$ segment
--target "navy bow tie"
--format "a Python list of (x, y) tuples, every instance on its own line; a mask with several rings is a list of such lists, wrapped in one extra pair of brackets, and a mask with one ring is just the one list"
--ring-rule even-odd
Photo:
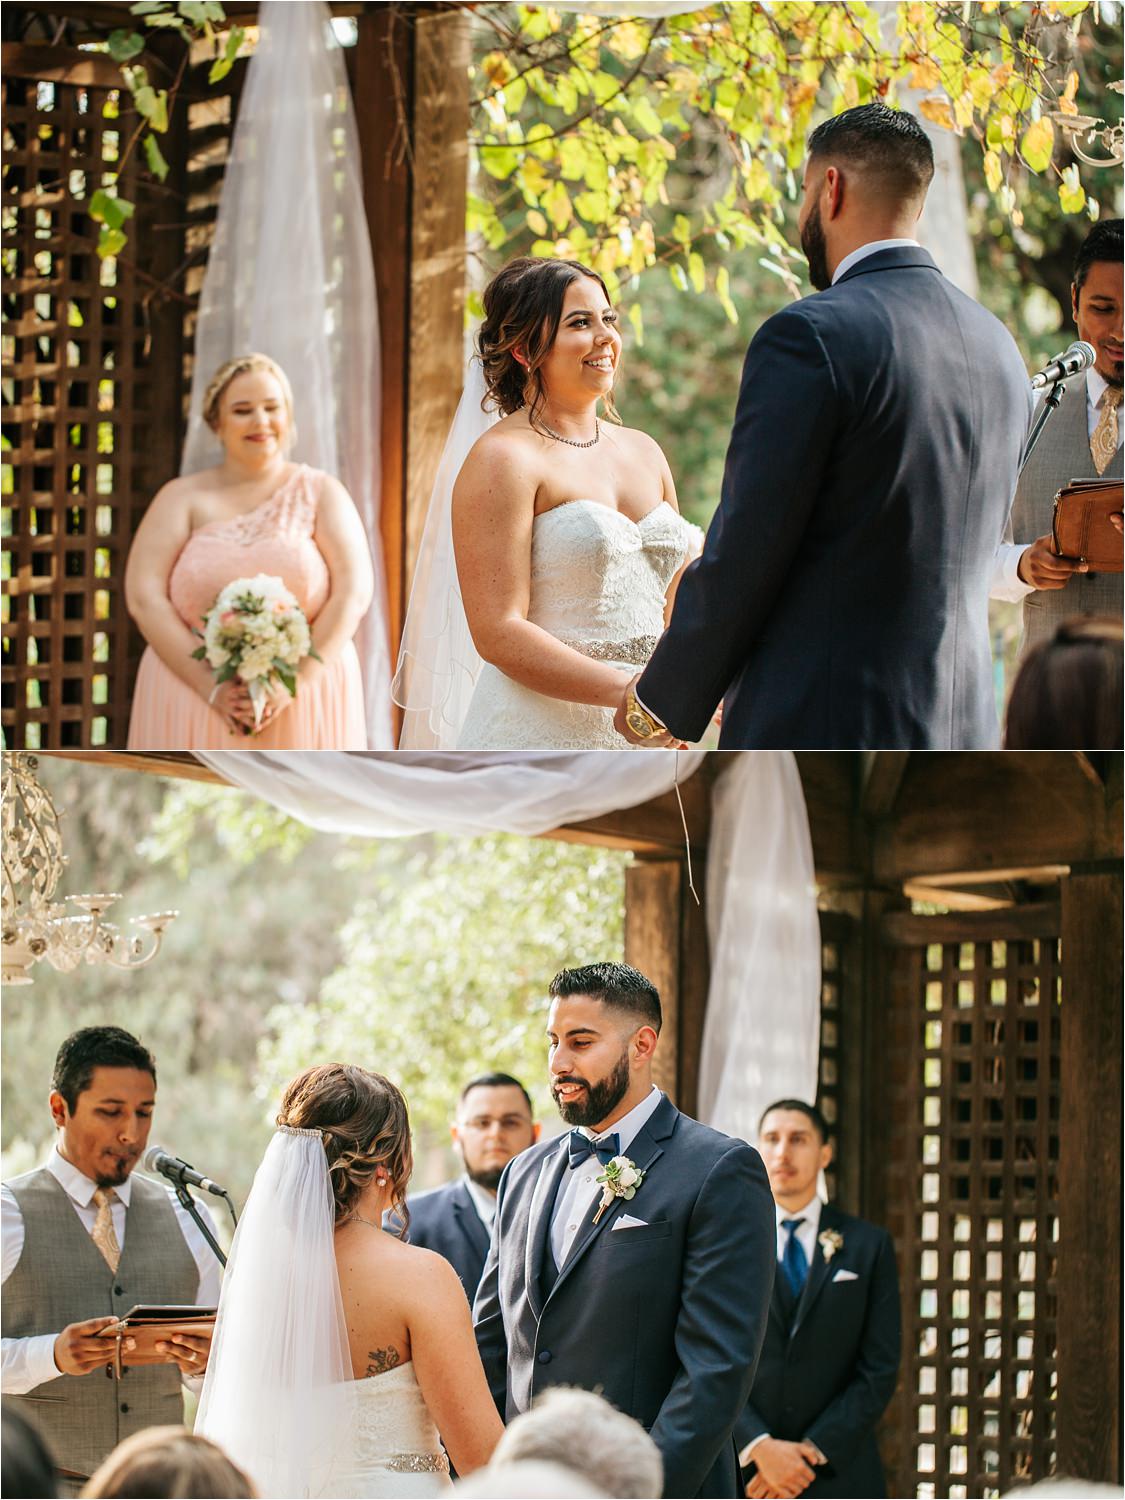
[(579, 1130), (572, 1130), (569, 1136), (568, 1151), (568, 1167), (573, 1168), (579, 1165), (591, 1155), (596, 1155), (597, 1159), (604, 1165), (620, 1153), (619, 1136), (615, 1133), (603, 1137), (596, 1142)]

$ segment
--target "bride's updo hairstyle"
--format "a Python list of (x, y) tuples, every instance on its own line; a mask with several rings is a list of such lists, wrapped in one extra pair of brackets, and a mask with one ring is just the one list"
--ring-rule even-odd
[(380, 1168), (386, 1173), (391, 1194), (390, 1206), (406, 1226), (409, 1221), (404, 1198), (413, 1163), (407, 1104), (400, 1090), (386, 1078), (356, 1066), (335, 1063), (307, 1068), (287, 1085), (276, 1121), (279, 1126), (320, 1130), (329, 1167), (337, 1225), (349, 1216)]
[(215, 371), (207, 386), (202, 400), (201, 415), (209, 428), (217, 433), (222, 397), (233, 380), (243, 374), (258, 371), (271, 375), (280, 387), (287, 417), (286, 447), (291, 449), (297, 434), (291, 385), (283, 369), (268, 356), (260, 353), (249, 353), (228, 360)]
[[(483, 407), (498, 409), (504, 417), (527, 405), (531, 422), (534, 426), (547, 397), (539, 370), (558, 334), (567, 287), (580, 278), (593, 279), (611, 301), (605, 282), (597, 272), (576, 260), (522, 257), (510, 261), (490, 282), (483, 295), (485, 317), (478, 334), (478, 351), (487, 388)], [(602, 398), (607, 418), (619, 423), (620, 419), (610, 390)], [(517, 348), (527, 358), (526, 367), (515, 358)]]

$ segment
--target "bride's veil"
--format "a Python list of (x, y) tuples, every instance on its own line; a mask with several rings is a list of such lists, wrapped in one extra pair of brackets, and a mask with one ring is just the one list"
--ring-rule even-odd
[(334, 1203), (321, 1131), (281, 1126), (270, 1141), (233, 1240), (195, 1430), (215, 1442), (247, 1473), (263, 1496), (318, 1497), (333, 1494), (333, 1474), (347, 1471), (356, 1433), (352, 1407), (354, 1384), (334, 1247)]
[(454, 557), (451, 518), (453, 488), (462, 465), (476, 440), (499, 419), (481, 408), (487, 388), (478, 357), (470, 360), (460, 403), (444, 448), (431, 497), (417, 560), (392, 693), (395, 702), (405, 710), (399, 749), (455, 749), (482, 663), (472, 641), (461, 598)]

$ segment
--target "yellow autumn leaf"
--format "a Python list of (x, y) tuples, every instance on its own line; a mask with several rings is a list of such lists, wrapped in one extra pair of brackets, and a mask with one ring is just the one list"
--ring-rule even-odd
[(1071, 71), (1066, 87), (1058, 102), (1058, 108), (1060, 112), (1069, 115), (1078, 115), (1078, 110), (1075, 102), (1079, 81), (1079, 77), (1077, 71)]
[(987, 184), (990, 191), (994, 193), (998, 191), (1003, 179), (1002, 164), (999, 154), (995, 151), (989, 149), (984, 156), (984, 170)]
[(1036, 173), (1044, 172), (1050, 164), (1054, 142), (1054, 128), (1050, 119), (1043, 117), (1032, 123), (1024, 133), (1020, 146), (1020, 153), (1027, 165)]
[(944, 128), (951, 130), (956, 129), (956, 124), (952, 110), (947, 99), (926, 98), (921, 100), (918, 107), (921, 114), (934, 123)]
[(930, 90), (939, 86), (941, 79), (940, 69), (930, 57), (921, 57), (914, 65), (910, 76), (909, 85), (910, 89), (925, 90)]
[(954, 103), (954, 112), (957, 126), (963, 128), (970, 127), (973, 121), (974, 109), (974, 102), (971, 94), (967, 89)]

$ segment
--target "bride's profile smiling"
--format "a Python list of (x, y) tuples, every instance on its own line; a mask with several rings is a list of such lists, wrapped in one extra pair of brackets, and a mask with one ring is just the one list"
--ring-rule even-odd
[(600, 275), (576, 261), (522, 258), (507, 265), (486, 288), (478, 349), (490, 404), (502, 417), (474, 444), (458, 475), (452, 497), (452, 531), (459, 587), (474, 645), (484, 664), (460, 737), (463, 748), (624, 748), (612, 728), (612, 710), (663, 630), (680, 572), (688, 559), (693, 530), (680, 518), (672, 475), (660, 446), (645, 434), (622, 424), (613, 399), (623, 357), (619, 318)]

